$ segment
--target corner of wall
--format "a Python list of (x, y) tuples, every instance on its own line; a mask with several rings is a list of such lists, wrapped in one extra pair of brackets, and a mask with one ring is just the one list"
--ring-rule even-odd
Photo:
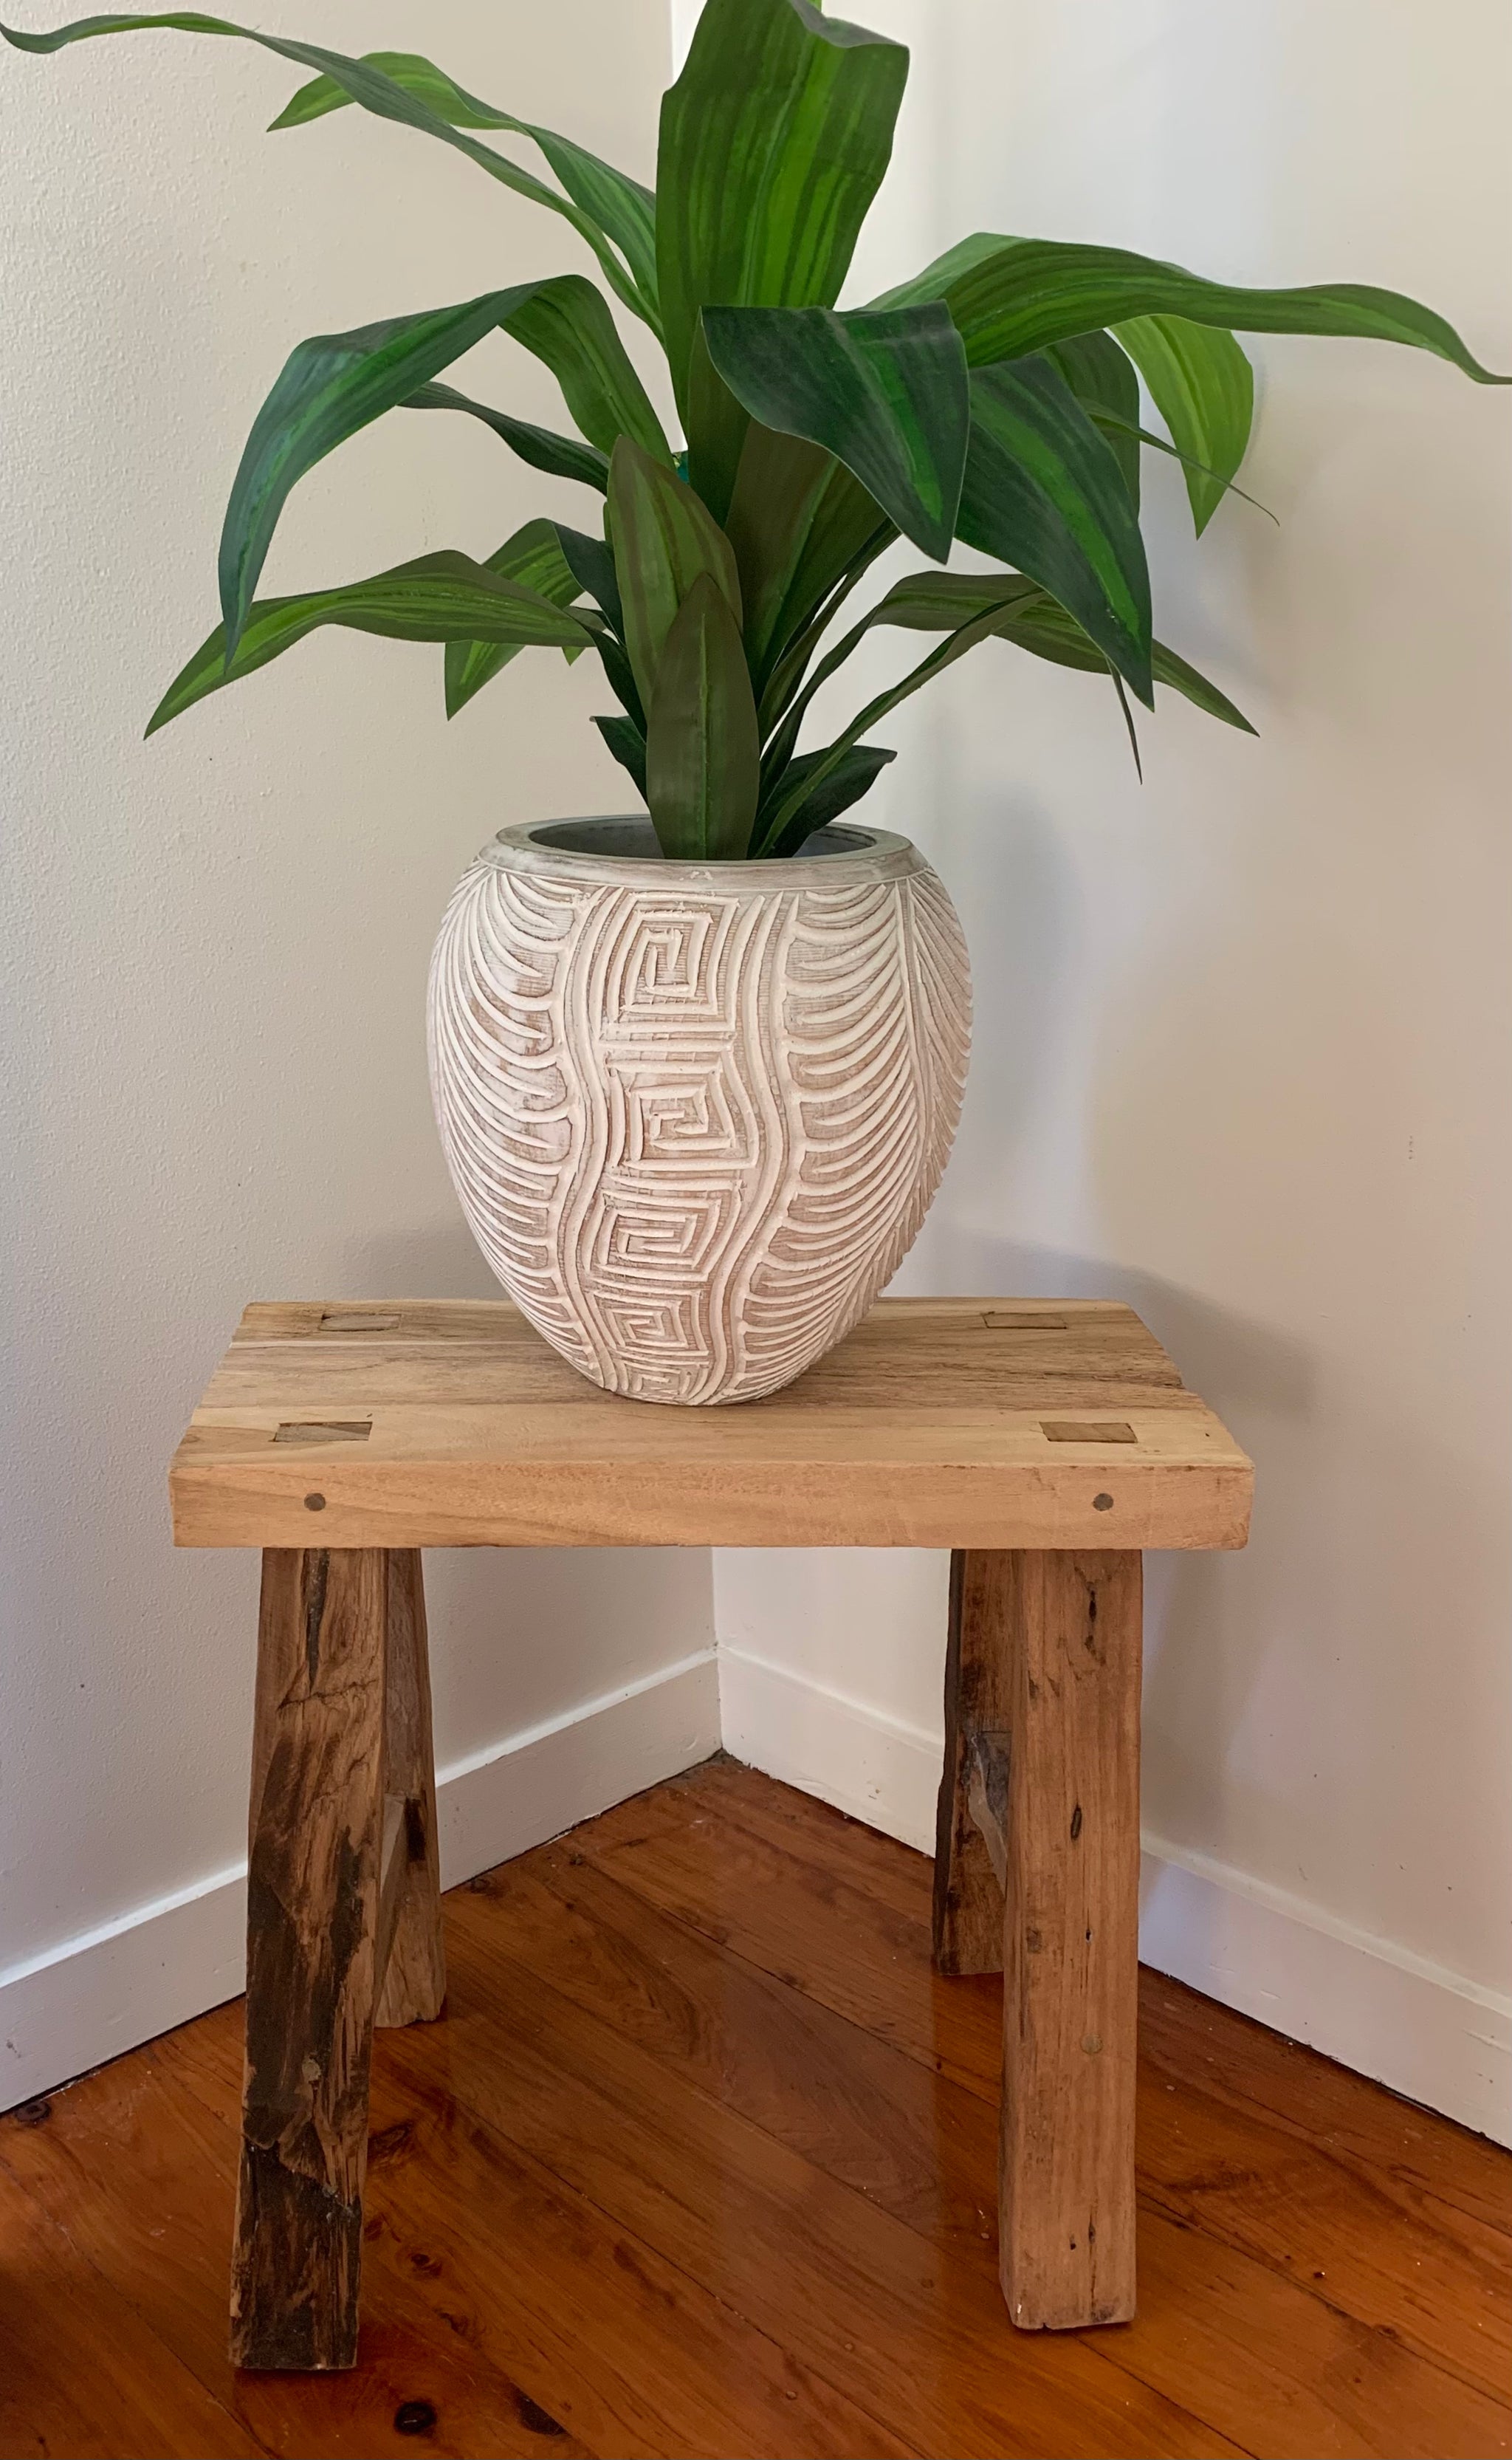
[[(1141, 1885), (1141, 1957), (1151, 1967), (1498, 2141), (1512, 2146), (1512, 1998), (1493, 1993), (1383, 1939), (1334, 1920), (1314, 1904), (1261, 1884), (1241, 1870), (1145, 1834)], [(721, 1640), (717, 1651), (722, 1740), (731, 1755), (925, 1853), (932, 1853), (941, 1756), (939, 1737)]]

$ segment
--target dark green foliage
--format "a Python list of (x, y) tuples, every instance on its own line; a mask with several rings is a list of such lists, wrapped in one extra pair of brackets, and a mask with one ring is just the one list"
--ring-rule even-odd
[(646, 741), (640, 727), (628, 714), (598, 715), (592, 720), (612, 754), (630, 775), (642, 801), (647, 800)]
[(714, 574), (704, 570), (696, 576), (680, 604), (658, 658), (646, 739), (646, 800), (661, 842), (676, 845), (683, 859), (734, 861), (746, 856), (757, 809), (760, 780), (760, 750), (755, 704), (736, 615)]
[[(864, 309), (835, 309), (860, 227), (888, 164), (909, 58), (902, 46), (798, 0), (705, 0), (684, 69), (662, 101), (656, 193), (560, 135), (479, 99), (421, 54), (379, 51), (358, 58), (193, 12), (93, 17), (46, 34), (0, 30), (17, 50), (43, 53), (95, 35), (152, 28), (244, 40), (313, 73), (272, 123), (301, 129), (351, 105), (454, 148), (498, 182), (563, 218), (589, 244), (613, 295), (662, 342), (687, 444), (674, 454), (600, 290), (571, 273), (298, 345), (253, 423), (226, 510), (220, 559), (222, 620), (164, 696), (148, 732), (326, 625), (444, 645), (446, 709), (453, 714), (526, 646), (596, 650), (621, 712), (593, 721), (648, 804), (664, 853), (706, 861), (786, 856), (864, 795), (893, 753), (860, 737), (978, 641), (1001, 639), (1038, 658), (1102, 675), (1149, 704), (1160, 683), (1230, 727), (1249, 724), (1221, 691), (1155, 637), (1139, 513), (1142, 447), (1181, 460), (1199, 534), (1230, 491), (1250, 439), (1254, 382), (1235, 330), (1376, 337), (1433, 351), (1479, 382), (1497, 383), (1442, 318), (1406, 297), (1360, 286), (1236, 289), (1125, 250), (978, 233)], [(535, 520), (482, 562), (443, 552), (339, 588), (260, 602), (253, 593), (284, 505), (304, 474), (361, 428), (395, 408), (453, 411), (484, 423), (527, 464), (605, 495), (603, 536)], [(495, 329), (531, 350), (556, 377), (576, 436), (519, 420), (435, 380)], [(892, 627), (942, 637), (827, 746), (798, 749), (815, 696), (872, 631)], [(831, 626), (873, 561), (902, 534), (943, 566), (958, 539), (1003, 568), (909, 575), (827, 647)], [(479, 138), (482, 130), (534, 146), (555, 186)], [(1143, 423), (1141, 378), (1168, 435)]]
[[(524, 585), (558, 608), (568, 608), (583, 594), (581, 584), (564, 558), (554, 524), (538, 519), (521, 527), (488, 559), (484, 569)], [(448, 638), (444, 668), (447, 715), (451, 718), (517, 654), (525, 643), (494, 638), (465, 639)], [(570, 664), (587, 644), (583, 640), (563, 648)]]

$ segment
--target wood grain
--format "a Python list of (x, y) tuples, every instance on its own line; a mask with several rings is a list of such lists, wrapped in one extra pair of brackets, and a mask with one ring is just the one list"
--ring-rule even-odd
[(1142, 1647), (1142, 1560), (1138, 1554), (1014, 1554), (996, 1573), (1000, 1645), (1011, 1660), (1013, 1752), (1003, 1940), (1003, 2065), (999, 2261), (1004, 2293), (1014, 2322), (1027, 2328), (1063, 2328), (1128, 2320), (1135, 2308), (1134, 2119), (1137, 2043), (1139, 1872), (1139, 1728)]
[[(508, 2460), (540, 2454), (572, 2460), (585, 2449), (545, 2407), (555, 2380), (548, 2372), (511, 2374), (472, 2333), (457, 2333), (435, 2309), (456, 2302), (455, 2285), (437, 2267), (425, 2276), (434, 2305), (416, 2296), (417, 2269), (396, 2243), (388, 2180), (395, 2164), (383, 2130), (397, 2114), (380, 2096), (378, 2143), (366, 2247), (361, 2366), (316, 2374), (235, 2371), (226, 2349), (223, 2293), (240, 2150), (241, 2004), (235, 2002), (54, 2097), (41, 2124), (0, 2120), (0, 2163), (67, 2237), (73, 2298), (94, 2328), (112, 2332), (112, 2347), (100, 2352), (81, 2332), (71, 2350), (81, 2380), (125, 2378), (143, 2402), (173, 2376), (164, 2350), (225, 2410), (224, 2440), (201, 2424), (194, 2434), (100, 2438), (81, 2447), (108, 2460), (179, 2450), (199, 2460), (251, 2449), (301, 2460), (366, 2460), (413, 2449)], [(53, 2425), (47, 2403), (35, 2402), (33, 2434)], [(39, 2443), (0, 2441), (0, 2450), (36, 2451)]]
[(1004, 1892), (971, 1800), (973, 1765), (978, 1736), (992, 1736), (994, 1749), (1011, 1762), (1012, 1660), (1006, 1642), (1003, 1605), (998, 1594), (1009, 1558), (995, 1551), (956, 1549), (952, 1558), (944, 1708), (945, 1750), (937, 1808), (934, 1888), (934, 1939), (936, 1963), (943, 1974), (966, 1975), (1001, 1970)]
[[(839, 1544), (1002, 1547), (1240, 1547), (1248, 1536), (1252, 1467), (1130, 1309), (1102, 1302), (882, 1301), (848, 1339), (786, 1390), (734, 1409), (652, 1408), (598, 1391), (548, 1347), (507, 1303), (404, 1304), (382, 1310), (300, 1303), (250, 1306), (177, 1453), (169, 1480), (177, 1543), (303, 1547), (314, 1536), (336, 1547), (506, 1544)], [(1080, 1428), (1074, 1442), (1045, 1430)]]
[[(1227, 2452), (1235, 2448), (1200, 2420), (1103, 2360), (1094, 2340), (1059, 2342), (1008, 2329), (992, 2260), (953, 2266), (865, 2195), (841, 2187), (722, 2097), (702, 2094), (630, 2039), (612, 2016), (576, 2009), (539, 1969), (475, 1950), (453, 1930), (449, 2092), (480, 2123), (567, 2182), (618, 2225), (699, 2279), (715, 2271), (733, 2308), (819, 2377), (847, 2391), (916, 2451), (983, 2460), (1070, 2449), (1130, 2456)], [(423, 2095), (430, 2082), (422, 2034), (391, 2035), (386, 2050), (410, 2089)]]
[(380, 1958), (380, 1983), (374, 2023), (386, 2027), (436, 2019), (443, 2009), (446, 1983), (440, 1911), (438, 1847), (428, 1640), (421, 1556), (417, 1550), (395, 1550), (388, 1555), (386, 1712), (386, 1790), (400, 1806), (395, 1903)]
[(1504, 2396), (1512, 2383), (1512, 2192), (1504, 2194), (1497, 2222), (1460, 2211), (1430, 2182), (1422, 2183), (1341, 2152), (1325, 2125), (1315, 2133), (1306, 2083), (1290, 2127), (1186, 2078), (1174, 2086), (1169, 2067), (1151, 2061), (1140, 2108), (1141, 2162), (1146, 2198), (1182, 2227), (1197, 2225), (1285, 2278), (1305, 2278), (1320, 2297), (1341, 2305), (1371, 2328), (1495, 2396)]
[[(497, 1946), (588, 2014), (604, 2016), (697, 2089), (726, 2103), (918, 2232), (949, 2263), (991, 2269), (993, 2219), (982, 2187), (993, 2176), (997, 2114), (988, 2100), (942, 2078), (668, 1918), (566, 1841), (523, 1857), (456, 1902), (458, 1922), (488, 1952)], [(1248, 2449), (1317, 2454), (1392, 2449), (1424, 2455), (1496, 2448), (1507, 2418), (1482, 2394), (1460, 2391), (1428, 2357), (1363, 2324), (1310, 2286), (1147, 2204), (1141, 2215), (1142, 2287), (1138, 2323), (1096, 2342), (1097, 2353), (1179, 2403), (1198, 2377), (1205, 2387), (1197, 2414)], [(1059, 2365), (1060, 2341), (1035, 2343)], [(1506, 2345), (1504, 2335), (1487, 2350), (1494, 2362)]]
[[(1178, 2370), (1210, 2290), (1228, 2278), (1232, 2318), (1215, 2328), (1231, 2343), (1235, 2407), (1215, 2419), (1253, 2450), (1307, 2454), (1331, 2449), (1314, 2421), (1269, 2430), (1242, 2422), (1264, 2370), (1272, 2402), (1307, 2420), (1307, 2391), (1358, 2418), (1356, 2444), (1340, 2422), (1335, 2449), (1441, 2456), (1512, 2450), (1512, 2156), (1157, 1975), (1143, 1976), (1141, 2024), (1160, 2050), (1142, 2077), (1136, 2132), (1146, 2268), (1138, 2321), (1097, 2343), (1124, 2365), (1155, 2321), (1149, 2263), (1158, 2259), (1160, 2291)], [(946, 1981), (930, 1968), (931, 1864), (827, 1808), (727, 1763), (714, 1763), (603, 1815), (570, 1840), (598, 1868), (710, 1942), (914, 2061), (935, 2102), (956, 2082), (985, 2104), (980, 2142), (988, 2142), (998, 2093), (1000, 1993), (995, 1979)], [(1270, 2346), (1253, 2350), (1245, 2338), (1251, 2310), (1270, 2310), (1279, 2278), (1352, 2326), (1333, 2364), (1311, 2374), (1317, 2327), (1284, 2322)], [(1500, 2216), (1494, 2235), (1462, 2227), (1451, 2196), (1473, 2223)], [(1431, 2371), (1416, 2380), (1392, 2355), (1404, 2349)], [(1259, 2262), (1270, 2278), (1250, 2274), (1234, 2258)]]
[[(1361, 2091), (1356, 2075), (1223, 2005), (1150, 1976), (1141, 2004), (1141, 2050), (1151, 2073), (1166, 2078), (1168, 2090), (1201, 2091), (1212, 2107), (1246, 2110), (1302, 2149), (1326, 2141), (1332, 2163), (1391, 2182), (1404, 2196), (1431, 2193), (1448, 2209), (1504, 2233), (1512, 2211), (1512, 2179), (1506, 2156), (1480, 2137), (1385, 2090)], [(1511, 2272), (1504, 2286), (1512, 2303)], [(1511, 2313), (1506, 2336), (1512, 2347)]]
[(197, 2379), (171, 2348), (142, 2325), (131, 2303), (80, 2258), (67, 2216), (49, 2216), (6, 2172), (0, 2182), (0, 2453), (48, 2455), (48, 2460), (149, 2453), (243, 2455), (264, 2449)]
[[(457, 2104), (434, 2050), (471, 2012), (466, 1981), (453, 1990), (446, 2035), (388, 2036), (378, 2045), (373, 2082), (367, 2265), (379, 2316), (397, 2305), (417, 2339), (429, 2335), (443, 2357), (464, 2357), (490, 2381), (514, 2380), (550, 2432), (570, 2434), (608, 2460), (650, 2454), (790, 2452), (795, 2444), (814, 2460), (899, 2460), (910, 2447), (768, 2335), (731, 2310), (726, 2299), (607, 2216), (558, 2175)], [(236, 2112), (235, 2070), (195, 2026), (160, 2046), (209, 2108), (229, 2121)], [(335, 2382), (356, 2385), (368, 2374), (372, 2325), (365, 2320), (363, 2366)], [(398, 2069), (404, 2038), (418, 2044), (409, 2073)], [(481, 2460), (495, 2460), (486, 2433), (472, 2444)]]
[(241, 2010), (234, 2003), (0, 2122), (0, 2453), (218, 2455), (258, 2450), (306, 2460), (430, 2450), (476, 2459), (767, 2455), (767, 2460), (1245, 2451), (1270, 2460), (1485, 2460), (1512, 2449), (1512, 2156), (1154, 1974), (1143, 1980), (1140, 2103), (1141, 2309), (1132, 2323), (1094, 2334), (1013, 2333), (999, 2299), (992, 2194), (1002, 1987), (995, 1975), (946, 1981), (932, 1969), (929, 1860), (751, 1771), (719, 1759), (446, 1898), (452, 1970), (446, 2022), (381, 2034), (373, 2055), (362, 2364), (345, 2373), (233, 2373), (224, 2347), (224, 2266), (240, 2137)]
[(232, 2355), (247, 2367), (323, 2368), (355, 2364), (384, 1794), (384, 1706), (389, 1567), (379, 1551), (271, 1550), (264, 1555), (259, 1643), (249, 1845), (246, 2075), (232, 2279)]
[(967, 2085), (998, 2108), (1002, 2068), (1001, 1993), (998, 1983), (944, 1978), (931, 1964), (931, 1863), (833, 1813), (837, 1834), (803, 1822), (794, 1827), (762, 1798), (780, 1792), (786, 1804), (806, 1799), (723, 1762), (719, 1786), (702, 1771), (615, 1807), (573, 1836), (576, 1847), (661, 1909), (870, 2034), (896, 2045), (934, 2073)]

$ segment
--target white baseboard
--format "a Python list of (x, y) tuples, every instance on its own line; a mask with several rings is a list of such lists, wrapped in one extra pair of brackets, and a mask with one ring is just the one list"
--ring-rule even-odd
[(941, 1739), (855, 1700), (721, 1642), (718, 1654), (721, 1724), (724, 1749), (732, 1755), (928, 1854), (934, 1853), (935, 1812), (942, 1756)]
[[(938, 1737), (735, 1648), (704, 1649), (620, 1691), (591, 1700), (437, 1774), (443, 1884), (454, 1885), (724, 1748), (740, 1758), (924, 1852), (932, 1851), (941, 1750)], [(1496, 2139), (1512, 2145), (1512, 2001), (1225, 1864), (1146, 1834), (1142, 1895), (1142, 1955), (1159, 1970)], [(237, 1994), (242, 1988), (245, 1877), (240, 1863), (0, 1974), (0, 2110), (30, 2099)]]
[[(1142, 1879), (1141, 1954), (1151, 1966), (1503, 2144), (1512, 2144), (1512, 2001), (1231, 1867), (1146, 1834)], [(932, 1852), (942, 1748), (938, 1737), (733, 1647), (718, 1651), (724, 1747), (733, 1755), (925, 1852)]]
[(620, 1691), (600, 1697), (437, 1772), (442, 1887), (450, 1888), (561, 1833), (565, 1830), (710, 1756), (721, 1748), (716, 1651), (709, 1645)]
[[(241, 1862), (0, 1973), (0, 2110), (27, 2101), (240, 1993), (244, 1978), (245, 1865)], [(437, 1772), (442, 1884), (452, 1886), (708, 1756), (720, 1747), (718, 1684), (714, 1650), (707, 1647), (617, 1691), (594, 1699)]]
[(1492, 1991), (1388, 1940), (1349, 1925), (1316, 1906), (1231, 1867), (1146, 1833), (1141, 1895), (1141, 1953), (1156, 1968), (1504, 2145), (1512, 2146), (1512, 1997)]
[(142, 1906), (0, 1974), (0, 2110), (23, 2103), (238, 1994), (243, 1985), (246, 1883), (244, 1861)]

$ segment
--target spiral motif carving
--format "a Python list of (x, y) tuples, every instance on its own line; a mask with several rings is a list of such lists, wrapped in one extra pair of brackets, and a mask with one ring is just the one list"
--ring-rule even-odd
[(705, 866), (565, 849), (548, 839), (638, 841), (628, 821), (504, 830), (465, 873), (447, 912), (432, 959), (430, 999), (431, 1086), (446, 1156), (469, 1223), (504, 1288), (552, 1345), (598, 1386), (643, 1400), (698, 1405), (753, 1399), (789, 1382), (847, 1333), (884, 1286), (915, 1237), (945, 1166), (958, 1117), (970, 1040), (970, 979), (962, 930), (938, 878), (905, 840), (869, 830), (830, 827), (827, 850), (789, 861)]

